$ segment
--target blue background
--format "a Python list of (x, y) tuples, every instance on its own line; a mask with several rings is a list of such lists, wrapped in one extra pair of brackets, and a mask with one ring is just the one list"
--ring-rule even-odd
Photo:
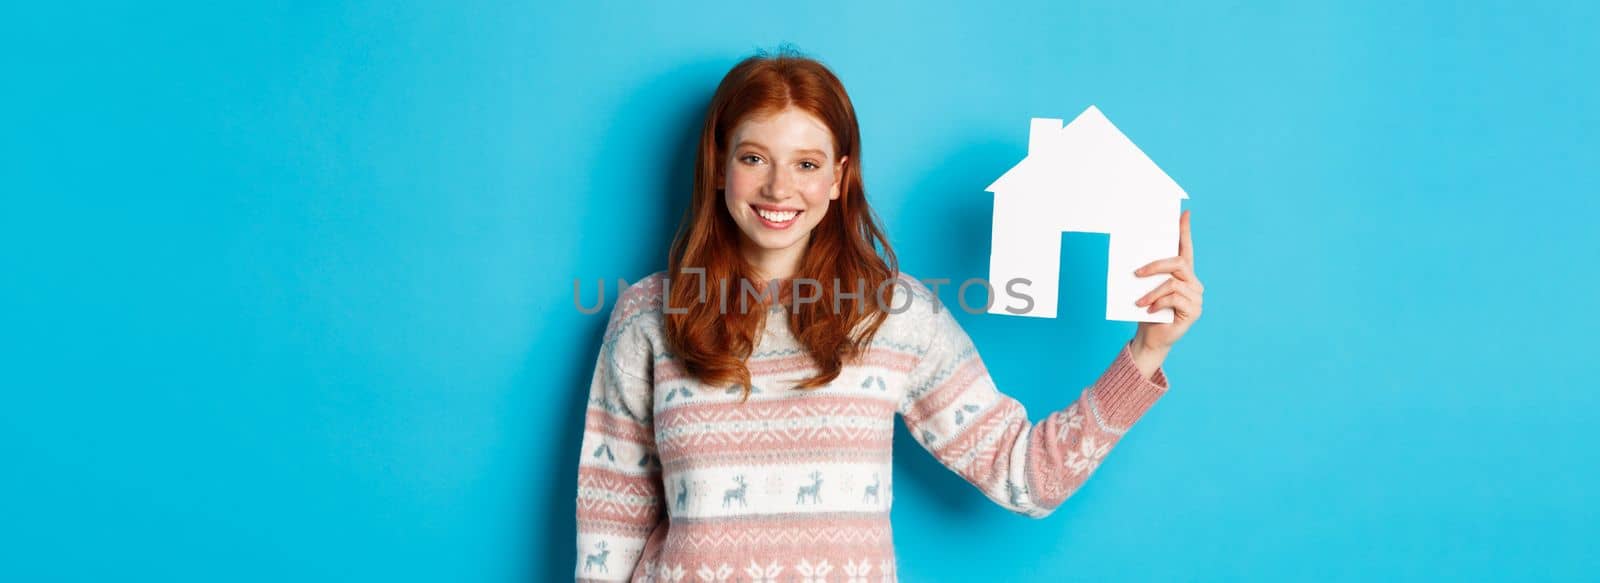
[[(685, 196), (702, 107), (723, 73), (743, 55), (787, 41), (832, 65), (851, 93), (863, 124), (866, 186), (910, 274), (959, 280), (986, 274), (990, 195), (982, 189), (1025, 153), (1029, 116), (1067, 117), (1096, 104), (1191, 194), (1198, 271), (1208, 286), (1205, 315), (1166, 362), (1174, 388), (1130, 433), (1091, 481), (1052, 516), (1035, 522), (997, 507), (899, 433), (894, 517), (903, 578), (914, 582), (1065, 577), (1099, 580), (1578, 580), (1600, 568), (1595, 335), (1600, 177), (1597, 9), (1583, 3), (1029, 3), (997, 8), (932, 4), (754, 3), (557, 7), (536, 3), (324, 2), (178, 5), (34, 3), (0, 9), (0, 259), (5, 401), (0, 408), (0, 580), (286, 580), (512, 581), (568, 579), (573, 567), (573, 498), (583, 402), (605, 318), (574, 309), (573, 279), (635, 280), (660, 268)], [(1037, 418), (1069, 402), (1105, 366), (1134, 325), (1102, 320), (1105, 237), (1065, 234), (1063, 317), (1051, 321), (958, 313), (999, 383)]]

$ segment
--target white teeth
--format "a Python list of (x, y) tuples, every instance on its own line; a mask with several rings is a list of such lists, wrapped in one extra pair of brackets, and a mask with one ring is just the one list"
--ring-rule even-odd
[(762, 217), (770, 221), (780, 223), (787, 222), (795, 218), (800, 213), (797, 211), (773, 212), (760, 209), (756, 209), (756, 212)]

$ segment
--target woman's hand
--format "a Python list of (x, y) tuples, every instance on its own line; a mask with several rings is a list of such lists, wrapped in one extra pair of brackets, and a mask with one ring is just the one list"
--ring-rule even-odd
[(1140, 322), (1130, 348), (1144, 373), (1148, 376), (1158, 367), (1172, 346), (1201, 315), (1204, 288), (1194, 271), (1194, 253), (1190, 230), (1190, 211), (1184, 211), (1180, 218), (1179, 255), (1151, 262), (1135, 271), (1136, 276), (1147, 276), (1160, 273), (1171, 273), (1169, 279), (1136, 301), (1137, 306), (1148, 306), (1147, 311), (1151, 313), (1164, 308), (1172, 308), (1174, 315), (1172, 323)]

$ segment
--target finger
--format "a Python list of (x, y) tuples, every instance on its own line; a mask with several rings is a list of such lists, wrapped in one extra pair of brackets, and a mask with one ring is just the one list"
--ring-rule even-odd
[(1167, 308), (1172, 308), (1176, 314), (1188, 318), (1198, 313), (1199, 305), (1194, 299), (1179, 292), (1173, 292), (1159, 298), (1148, 308), (1148, 313), (1154, 313), (1159, 310)]
[(1174, 293), (1170, 293), (1157, 298), (1147, 309), (1147, 313), (1154, 313), (1160, 310), (1168, 308), (1173, 308), (1175, 303), (1183, 297), (1179, 294)]
[(1162, 293), (1155, 293), (1149, 294), (1155, 296), (1148, 303), (1153, 305), (1161, 299), (1170, 296), (1180, 296), (1191, 305), (1198, 306), (1201, 302), (1201, 292), (1195, 289), (1193, 285), (1188, 283), (1177, 280), (1168, 280), (1173, 283), (1169, 291)]
[(1195, 279), (1192, 269), (1187, 258), (1178, 256), (1161, 259), (1150, 263), (1135, 271), (1135, 275), (1142, 277), (1162, 273), (1172, 273), (1175, 277), (1187, 281), (1191, 281)]
[(1187, 311), (1193, 314), (1197, 315), (1201, 308), (1203, 303), (1201, 291), (1195, 288), (1193, 284), (1186, 284), (1177, 288), (1174, 293), (1183, 296), (1183, 300)]
[(1143, 306), (1162, 296), (1173, 291), (1175, 287), (1182, 283), (1178, 280), (1170, 278), (1142, 296), (1134, 302), (1136, 306)]
[(1182, 214), (1180, 222), (1179, 256), (1188, 258), (1191, 265), (1194, 263), (1194, 252), (1191, 234), (1190, 223), (1191, 211), (1185, 210)]

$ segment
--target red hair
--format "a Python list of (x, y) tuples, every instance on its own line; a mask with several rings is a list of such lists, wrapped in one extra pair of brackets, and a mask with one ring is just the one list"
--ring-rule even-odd
[[(698, 146), (692, 198), (675, 235), (669, 257), (670, 294), (665, 300), (675, 313), (665, 313), (666, 336), (672, 351), (682, 360), (688, 373), (707, 385), (721, 388), (737, 382), (749, 397), (751, 376), (745, 364), (764, 326), (767, 311), (762, 305), (750, 310), (738, 309), (745, 284), (765, 292), (756, 270), (739, 251), (741, 231), (727, 210), (716, 180), (724, 170), (731, 131), (746, 118), (766, 116), (793, 106), (809, 113), (830, 128), (837, 158), (847, 156), (840, 179), (840, 195), (809, 235), (809, 243), (792, 280), (810, 280), (822, 287), (819, 301), (785, 307), (789, 328), (813, 361), (818, 373), (797, 383), (794, 388), (811, 389), (827, 385), (838, 377), (845, 362), (864, 355), (886, 314), (888, 296), (879, 302), (879, 289), (887, 295), (898, 273), (897, 261), (884, 232), (868, 204), (860, 173), (861, 145), (856, 113), (841, 82), (826, 66), (816, 60), (780, 49), (777, 55), (758, 53), (739, 62), (723, 77), (708, 106)], [(727, 281), (728, 309), (723, 309), (718, 295), (723, 281)], [(789, 297), (790, 285), (783, 285), (781, 297)]]

